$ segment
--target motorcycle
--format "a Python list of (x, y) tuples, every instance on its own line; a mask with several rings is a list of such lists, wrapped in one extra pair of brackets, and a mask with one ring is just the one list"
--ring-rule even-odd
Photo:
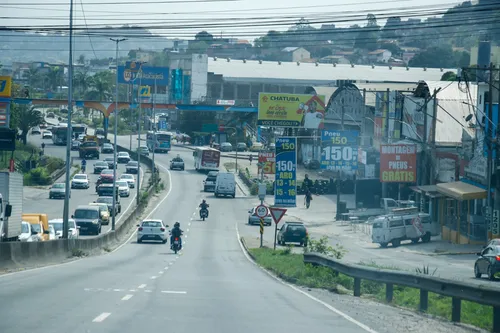
[(208, 219), (208, 211), (205, 207), (204, 209), (201, 209), (200, 212), (200, 217), (201, 217), (204, 222), (207, 217)]
[(172, 245), (172, 250), (173, 250), (176, 255), (177, 253), (180, 249), (180, 241), (179, 237), (175, 237)]

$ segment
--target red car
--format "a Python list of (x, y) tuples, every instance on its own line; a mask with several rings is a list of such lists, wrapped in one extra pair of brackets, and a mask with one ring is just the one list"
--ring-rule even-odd
[(102, 183), (111, 183), (113, 182), (114, 170), (106, 169), (101, 172), (99, 179)]

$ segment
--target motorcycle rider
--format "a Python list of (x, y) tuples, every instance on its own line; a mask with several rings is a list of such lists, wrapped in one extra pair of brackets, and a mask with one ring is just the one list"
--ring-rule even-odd
[(86, 160), (87, 159), (83, 158), (81, 163), (81, 167), (82, 173), (85, 173), (86, 167)]
[(183, 248), (182, 247), (182, 240), (181, 235), (183, 234), (183, 230), (180, 229), (180, 222), (176, 222), (174, 225), (174, 226), (170, 232), (171, 236), (170, 239), (171, 245), (171, 249), (173, 248), (173, 244), (175, 237), (178, 237), (179, 239), (180, 244), (178, 245), (180, 246), (179, 249)]
[(199, 205), (200, 209), (200, 218), (202, 218), (201, 216), (201, 212), (204, 210), (206, 210), (207, 218), (208, 218), (209, 213), (208, 209), (209, 205), (207, 204), (205, 199), (203, 199), (201, 204)]

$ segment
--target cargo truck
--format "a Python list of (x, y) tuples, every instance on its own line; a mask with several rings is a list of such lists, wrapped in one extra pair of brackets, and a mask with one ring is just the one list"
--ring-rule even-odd
[(23, 177), (20, 173), (14, 172), (0, 172), (0, 241), (18, 241), (22, 231), (23, 191)]
[(99, 139), (95, 136), (87, 135), (86, 137), (85, 135), (83, 142), (79, 147), (79, 157), (83, 159), (83, 158), (92, 157), (99, 159), (100, 154), (99, 151)]

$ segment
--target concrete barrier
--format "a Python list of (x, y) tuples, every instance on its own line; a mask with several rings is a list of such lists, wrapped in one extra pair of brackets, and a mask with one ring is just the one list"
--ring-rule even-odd
[[(135, 225), (147, 206), (147, 201), (140, 203), (124, 221), (118, 225), (115, 231), (100, 235), (94, 238), (70, 239), (65, 239), (42, 242), (0, 242), (0, 269), (20, 267), (25, 265), (42, 264), (48, 261), (55, 262), (77, 255), (91, 253), (94, 251), (100, 251), (106, 247), (115, 245), (129, 235), (131, 228)], [(141, 162), (152, 169), (153, 162), (149, 157), (141, 156)], [(137, 154), (121, 146), (117, 146), (117, 151), (125, 151), (130, 154), (132, 158), (136, 159)], [(151, 184), (146, 191), (149, 199), (155, 192), (155, 184)], [(159, 176), (156, 181), (160, 181)]]

